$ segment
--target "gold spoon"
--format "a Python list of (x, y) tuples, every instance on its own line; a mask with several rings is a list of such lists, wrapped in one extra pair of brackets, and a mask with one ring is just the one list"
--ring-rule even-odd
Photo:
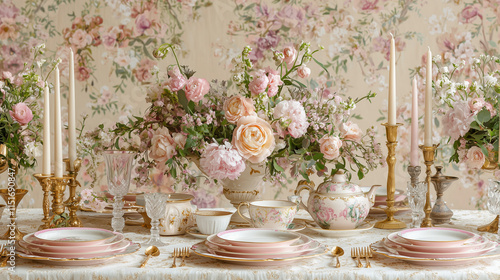
[(337, 261), (336, 266), (338, 268), (340, 267), (339, 256), (343, 256), (344, 252), (344, 251), (341, 247), (335, 246), (332, 250), (332, 255), (335, 256)]
[(146, 264), (149, 259), (153, 256), (156, 257), (160, 255), (160, 250), (155, 246), (150, 246), (145, 250), (145, 254), (147, 257), (143, 262), (140, 267), (141, 268), (143, 268)]

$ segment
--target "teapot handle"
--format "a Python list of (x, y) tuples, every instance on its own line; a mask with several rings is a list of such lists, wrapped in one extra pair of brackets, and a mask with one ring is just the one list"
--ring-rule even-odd
[(237, 211), (241, 218), (246, 221), (251, 225), (254, 223), (252, 223), (250, 218), (243, 215), (240, 211), (240, 207), (244, 205), (248, 207), (249, 207), (249, 202), (241, 202), (238, 206)]
[[(294, 194), (300, 196), (301, 191), (305, 190), (303, 189), (308, 189), (310, 193), (314, 191), (315, 186), (314, 182), (305, 180), (300, 180), (302, 181), (299, 181), (295, 191), (294, 190)], [(300, 199), (299, 204), (304, 210), (308, 211), (308, 207), (304, 204), (302, 199)]]

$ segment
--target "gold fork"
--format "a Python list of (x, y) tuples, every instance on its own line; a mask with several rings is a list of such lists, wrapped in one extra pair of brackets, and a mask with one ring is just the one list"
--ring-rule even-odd
[(175, 268), (177, 267), (176, 264), (176, 258), (179, 257), (180, 257), (179, 250), (180, 249), (174, 248), (174, 250), (172, 254), (173, 258), (174, 258), (173, 261), (171, 268)]
[(357, 267), (359, 268), (363, 267), (363, 266), (360, 260), (360, 253), (358, 248), (354, 247), (355, 248), (351, 248), (351, 257), (354, 259), (355, 258), (357, 262)]
[(370, 263), (369, 258), (372, 257), (371, 253), (371, 249), (368, 247), (364, 247), (366, 248), (361, 248), (361, 257), (364, 257), (366, 261), (366, 268), (371, 268), (371, 264)]
[(185, 265), (185, 258), (189, 258), (190, 256), (190, 249), (188, 247), (184, 247), (186, 248), (183, 248), (181, 252), (182, 260), (180, 267), (186, 266)]

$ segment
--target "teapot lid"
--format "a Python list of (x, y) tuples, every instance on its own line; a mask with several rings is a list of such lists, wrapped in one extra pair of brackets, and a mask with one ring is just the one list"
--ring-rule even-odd
[(322, 183), (318, 186), (317, 193), (328, 194), (340, 194), (340, 195), (344, 194), (363, 193), (360, 187), (354, 183), (348, 182), (343, 170), (338, 170), (334, 175), (331, 180), (326, 181)]

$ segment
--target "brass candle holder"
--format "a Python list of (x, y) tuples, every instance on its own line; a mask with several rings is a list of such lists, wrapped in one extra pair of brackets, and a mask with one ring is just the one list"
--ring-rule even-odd
[(432, 210), (430, 196), (431, 176), (431, 172), (432, 172), (431, 168), (434, 163), (435, 151), (440, 144), (435, 144), (432, 146), (425, 146), (421, 145), (420, 147), (423, 152), (424, 160), (426, 167), (426, 178), (425, 182), (427, 183), (427, 187), (426, 202), (424, 206), (424, 211), (425, 215), (421, 224), (421, 227), (431, 227), (433, 226), (431, 217), (430, 216)]
[(42, 188), (43, 194), (43, 211), (44, 217), (42, 220), (43, 224), (39, 226), (38, 230), (41, 230), (50, 228), (50, 221), (51, 223), (50, 214), (50, 199), (49, 199), (51, 187), (51, 183), (50, 178), (54, 175), (50, 175), (37, 173), (33, 175), (38, 181), (40, 184)]
[(68, 174), (67, 176), (72, 178), (68, 184), (69, 190), (69, 197), (65, 203), (69, 211), (69, 226), (74, 227), (81, 227), (82, 224), (76, 213), (79, 208), (80, 198), (76, 194), (76, 187), (81, 186), (77, 179), (78, 173), (80, 169), (81, 165), (81, 159), (76, 159), (74, 163), (74, 171), (71, 171), (69, 159), (63, 159), (66, 164), (66, 170)]
[(398, 127), (403, 125), (400, 123), (393, 125), (386, 123), (381, 124), (386, 127), (386, 134), (387, 140), (386, 144), (388, 148), (388, 155), (386, 160), (388, 165), (387, 193), (387, 207), (385, 210), (387, 217), (385, 220), (377, 222), (375, 225), (376, 228), (385, 229), (400, 229), (406, 227), (405, 223), (394, 218), (394, 215), (397, 210), (394, 206), (395, 186), (395, 168), (396, 160), (395, 151), (397, 144), (397, 131)]
[[(48, 178), (50, 184), (50, 188), (51, 194), (53, 198), (52, 203), (52, 212), (56, 215), (61, 216), (65, 211), (65, 206), (63, 198), (66, 188), (70, 183), (73, 178), (69, 176), (57, 177), (53, 176)], [(56, 228), (60, 224), (64, 222), (64, 218), (60, 217), (59, 219), (51, 221)]]

